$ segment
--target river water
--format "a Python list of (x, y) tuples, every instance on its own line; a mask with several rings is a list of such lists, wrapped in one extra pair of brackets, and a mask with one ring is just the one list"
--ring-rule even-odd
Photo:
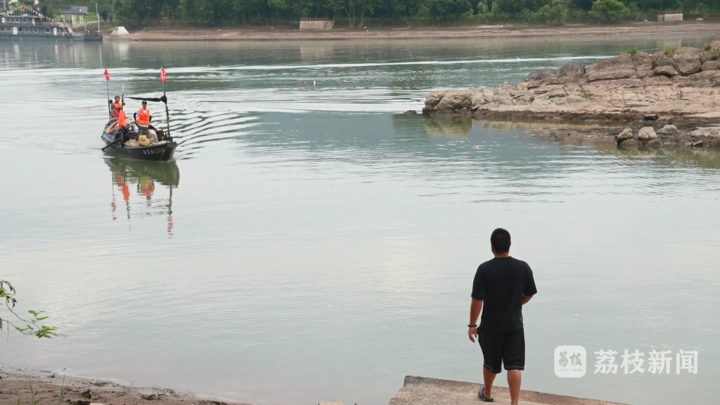
[[(262, 404), (313, 404), (323, 400), (361, 404), (387, 404), (407, 374), (480, 382), (482, 358), (479, 348), (467, 341), (466, 330), (471, 284), (477, 264), (490, 258), (488, 235), (496, 227), (506, 227), (514, 235), (513, 254), (532, 265), (540, 294), (524, 309), (528, 352), (523, 389), (637, 404), (713, 403), (720, 394), (718, 299), (720, 156), (707, 152), (624, 153), (607, 146), (557, 144), (533, 135), (532, 125), (428, 119), (398, 113), (420, 108), (428, 90), (516, 83), (534, 69), (557, 68), (568, 62), (589, 64), (632, 48), (653, 52), (665, 45), (701, 45), (707, 38), (692, 33), (665, 37), (647, 36), (431, 41), (258, 42), (254, 43), (125, 43), (85, 44), (0, 42), (0, 158), (1, 188), (0, 278), (11, 280), (18, 290), (19, 310), (44, 309), (63, 336), (44, 342), (14, 334), (0, 346), (2, 364), (181, 390), (225, 399)], [(172, 133), (180, 143), (175, 164), (149, 164), (123, 160), (101, 153), (100, 129), (105, 120), (103, 65), (110, 69), (110, 95), (159, 96), (159, 68), (167, 68)], [(594, 374), (596, 350), (628, 351), (672, 350), (671, 374)], [(588, 349), (588, 371), (583, 378), (560, 379), (553, 372), (555, 347), (578, 344)], [(698, 350), (698, 373), (676, 372), (675, 357), (679, 350)], [(156, 124), (166, 125), (160, 106), (152, 106)], [(128, 99), (129, 112), (139, 106)]]

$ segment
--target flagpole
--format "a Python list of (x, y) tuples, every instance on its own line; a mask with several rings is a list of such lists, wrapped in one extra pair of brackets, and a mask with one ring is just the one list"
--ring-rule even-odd
[[(112, 118), (112, 112), (110, 108), (111, 103), (110, 105), (109, 90), (109, 80), (107, 76), (106, 77), (106, 94), (108, 102), (108, 108), (109, 118)], [(105, 72), (107, 73), (107, 68), (105, 68)]]
[(170, 126), (169, 109), (168, 111), (166, 92), (165, 88), (166, 76), (164, 70), (165, 69), (161, 67), (161, 80), (163, 84), (163, 95), (166, 101), (165, 102), (166, 115), (167, 127), (167, 137), (171, 137)]

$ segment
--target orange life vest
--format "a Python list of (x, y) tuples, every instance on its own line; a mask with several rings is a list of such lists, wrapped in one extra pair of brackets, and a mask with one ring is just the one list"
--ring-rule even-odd
[(114, 109), (121, 109), (119, 108), (123, 105), (120, 103), (114, 103)]
[(118, 125), (121, 127), (125, 127), (126, 125), (127, 118), (125, 113), (124, 110), (119, 110), (118, 117)]
[(150, 124), (150, 116), (151, 114), (149, 109), (145, 109), (147, 110), (141, 108), (138, 112), (138, 117), (137, 124), (140, 125), (145, 126), (149, 126)]

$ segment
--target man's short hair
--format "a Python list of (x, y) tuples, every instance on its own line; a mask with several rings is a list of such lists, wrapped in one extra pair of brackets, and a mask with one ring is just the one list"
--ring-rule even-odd
[(505, 253), (509, 252), (510, 247), (511, 243), (511, 238), (510, 233), (506, 230), (502, 228), (497, 228), (492, 232), (491, 239), (491, 244), (496, 253)]

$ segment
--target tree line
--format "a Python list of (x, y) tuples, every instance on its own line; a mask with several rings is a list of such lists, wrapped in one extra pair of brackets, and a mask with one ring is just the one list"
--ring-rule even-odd
[[(704, 3), (692, 0), (358, 0), (102, 0), (98, 3), (113, 6), (115, 18), (128, 25), (137, 26), (155, 25), (161, 23), (173, 23), (203, 26), (236, 26), (240, 25), (269, 26), (296, 25), (302, 17), (324, 17), (336, 20), (336, 25), (360, 28), (370, 24), (374, 26), (402, 26), (476, 24), (496, 24), (511, 21), (546, 24), (559, 24), (592, 20), (613, 21), (622, 19), (643, 20), (655, 20), (657, 11), (682, 9), (686, 12), (720, 12), (720, 0)], [(47, 0), (42, 3), (60, 3), (68, 0)]]

